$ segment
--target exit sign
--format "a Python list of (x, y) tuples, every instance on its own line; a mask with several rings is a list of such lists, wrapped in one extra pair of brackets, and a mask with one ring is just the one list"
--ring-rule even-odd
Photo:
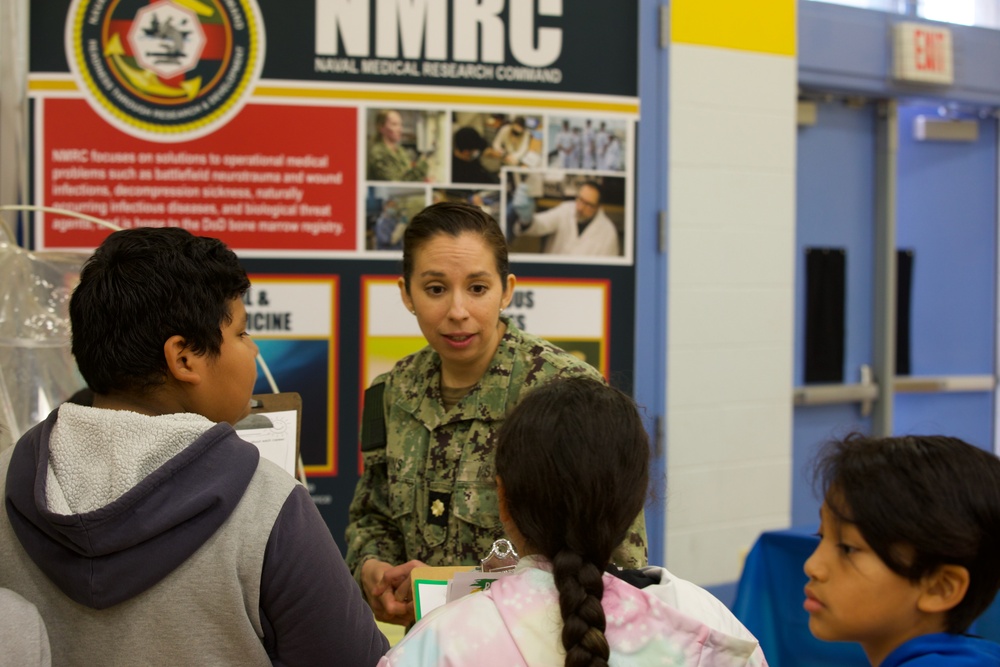
[(929, 24), (909, 22), (901, 22), (894, 26), (895, 35), (894, 46), (894, 78), (903, 81), (948, 85), (954, 83), (954, 65), (952, 33), (949, 29)]

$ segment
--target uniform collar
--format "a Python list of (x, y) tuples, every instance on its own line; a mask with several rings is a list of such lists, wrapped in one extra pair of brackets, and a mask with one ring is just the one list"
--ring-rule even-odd
[(490, 365), (480, 380), (461, 401), (445, 414), (440, 392), (440, 356), (432, 350), (425, 358), (411, 365), (401, 379), (400, 386), (411, 388), (403, 391), (396, 405), (411, 414), (431, 431), (442, 425), (463, 421), (476, 420), (487, 422), (503, 420), (507, 412), (510, 382), (516, 353), (522, 334), (508, 317), (501, 316), (501, 320), (506, 324), (506, 330)]

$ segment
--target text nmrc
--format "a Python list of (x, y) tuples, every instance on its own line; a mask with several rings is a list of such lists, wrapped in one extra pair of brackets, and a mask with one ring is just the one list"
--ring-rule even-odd
[[(448, 60), (448, 0), (375, 0), (375, 57), (395, 59), (400, 57), (399, 48), (401, 43), (404, 59)], [(462, 62), (503, 63), (505, 54), (505, 26), (502, 16), (505, 0), (485, 0), (481, 2), (450, 0), (452, 17), (452, 60)], [(371, 0), (316, 0), (316, 55), (338, 55), (338, 32), (347, 57), (371, 58), (370, 29)], [(519, 63), (532, 67), (547, 67), (559, 58), (562, 48), (562, 29), (553, 27), (535, 28), (535, 0), (509, 0), (509, 44), (512, 55)], [(562, 0), (537, 0), (539, 16), (562, 17)]]

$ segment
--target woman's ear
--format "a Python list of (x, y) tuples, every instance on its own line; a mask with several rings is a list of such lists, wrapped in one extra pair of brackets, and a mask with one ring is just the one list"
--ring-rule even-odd
[(401, 276), (398, 280), (398, 285), (400, 292), (401, 299), (406, 309), (413, 314), (415, 314), (412, 299), (407, 291), (406, 286), (405, 279)]
[(945, 613), (958, 605), (964, 598), (970, 584), (970, 576), (967, 568), (959, 565), (946, 564), (940, 566), (932, 573), (922, 580), (921, 585), (923, 591), (917, 603), (918, 609), (926, 613)]
[(508, 274), (505, 288), (501, 303), (501, 309), (506, 309), (512, 301), (515, 287), (516, 285), (516, 277), (512, 274)]
[(169, 376), (181, 382), (197, 385), (201, 382), (200, 364), (201, 356), (193, 354), (188, 347), (184, 338), (179, 335), (173, 335), (164, 344), (164, 354)]

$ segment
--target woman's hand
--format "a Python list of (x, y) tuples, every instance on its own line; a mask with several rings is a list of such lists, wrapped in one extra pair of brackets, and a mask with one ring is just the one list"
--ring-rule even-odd
[(407, 626), (415, 621), (414, 605), (411, 593), (410, 573), (415, 567), (424, 566), (424, 562), (413, 560), (401, 565), (394, 566), (374, 558), (364, 562), (362, 569), (362, 581), (364, 592), (377, 620), (389, 623)]

